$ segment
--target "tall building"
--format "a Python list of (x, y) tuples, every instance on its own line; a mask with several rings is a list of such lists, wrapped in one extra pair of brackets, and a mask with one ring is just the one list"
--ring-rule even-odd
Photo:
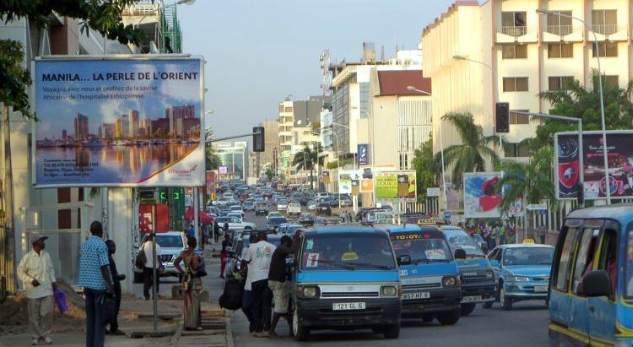
[(132, 139), (134, 139), (138, 136), (139, 122), (139, 112), (136, 110), (130, 110), (128, 115), (129, 131), (127, 136)]
[(74, 120), (74, 137), (76, 141), (84, 141), (88, 139), (89, 131), (89, 120), (88, 116), (78, 113)]
[(195, 118), (195, 106), (191, 105), (185, 105), (181, 106), (171, 106), (165, 109), (165, 117), (169, 119), (170, 129), (170, 134), (174, 139), (179, 137), (177, 126), (180, 119), (186, 119)]
[(260, 166), (264, 170), (268, 167), (274, 167), (275, 157), (275, 150), (278, 149), (280, 143), (279, 130), (279, 119), (272, 119), (270, 120), (265, 120), (260, 125), (264, 127), (265, 141), (265, 152), (258, 153)]
[(116, 130), (116, 123), (103, 123), (100, 128), (100, 136), (102, 140), (111, 140), (115, 138)]

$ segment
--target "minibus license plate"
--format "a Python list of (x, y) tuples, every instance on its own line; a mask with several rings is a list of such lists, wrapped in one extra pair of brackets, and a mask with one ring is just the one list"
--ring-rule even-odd
[(464, 296), (461, 301), (461, 303), (467, 303), (478, 302), (482, 301), (482, 296)]
[(420, 292), (416, 293), (404, 293), (402, 297), (402, 299), (406, 300), (417, 299), (426, 299), (430, 298), (430, 293), (428, 292)]
[(355, 302), (351, 303), (333, 303), (333, 309), (334, 311), (345, 310), (363, 310), (367, 307), (366, 306), (365, 302)]
[(538, 286), (534, 286), (534, 292), (540, 293), (541, 292), (547, 292), (548, 290), (548, 286), (542, 285), (536, 285)]

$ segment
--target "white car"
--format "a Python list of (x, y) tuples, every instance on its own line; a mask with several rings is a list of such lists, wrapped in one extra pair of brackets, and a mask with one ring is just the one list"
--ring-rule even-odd
[(280, 211), (285, 211), (287, 209), (288, 205), (288, 201), (284, 199), (281, 199), (277, 201), (277, 209)]
[(224, 192), (223, 197), (226, 198), (228, 200), (232, 200), (234, 197), (233, 193), (229, 192), (225, 193)]
[(240, 213), (240, 214), (243, 219), (244, 215), (244, 211), (241, 205), (235, 205), (230, 207), (230, 211), (229, 216), (232, 213)]
[(222, 197), (221, 197), (211, 203), (213, 204), (211, 205), (223, 207), (224, 206), (228, 203), (229, 199)]
[(286, 211), (288, 216), (297, 215), (297, 216), (301, 214), (301, 206), (300, 202), (299, 202), (294, 201), (288, 204)]
[(236, 215), (232, 215), (234, 216), (218, 217), (217, 216), (216, 221), (218, 221), (220, 228), (224, 229), (224, 222), (228, 222), (229, 226), (229, 230), (238, 231), (249, 231), (256, 230), (256, 223), (244, 222), (243, 219)]

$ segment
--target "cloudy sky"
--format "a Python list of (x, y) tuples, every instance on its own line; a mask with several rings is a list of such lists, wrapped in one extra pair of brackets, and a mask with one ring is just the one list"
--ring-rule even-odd
[(382, 45), (388, 57), (393, 56), (396, 46), (407, 49), (418, 48), (422, 30), (454, 2), (450, 0), (198, 0), (192, 5), (179, 5), (178, 12), (183, 33), (184, 52), (203, 55), (207, 61), (205, 81), (208, 88), (206, 108), (215, 112), (208, 118), (217, 136), (228, 136), (250, 131), (251, 127), (265, 119), (277, 118), (278, 102), (290, 95), (297, 99), (320, 94), (320, 78), (319, 57), (325, 49), (329, 49), (334, 61), (345, 60), (349, 62), (360, 60), (363, 42), (374, 42), (378, 54)]

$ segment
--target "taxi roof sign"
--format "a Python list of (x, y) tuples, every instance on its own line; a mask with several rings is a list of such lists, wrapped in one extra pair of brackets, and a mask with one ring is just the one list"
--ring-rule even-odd
[(435, 226), (444, 224), (443, 221), (443, 220), (436, 218), (429, 218), (425, 219), (419, 219), (417, 223), (417, 224), (421, 226), (426, 225), (431, 225)]
[(535, 244), (535, 243), (534, 239), (528, 239), (530, 238), (523, 240), (522, 244)]

